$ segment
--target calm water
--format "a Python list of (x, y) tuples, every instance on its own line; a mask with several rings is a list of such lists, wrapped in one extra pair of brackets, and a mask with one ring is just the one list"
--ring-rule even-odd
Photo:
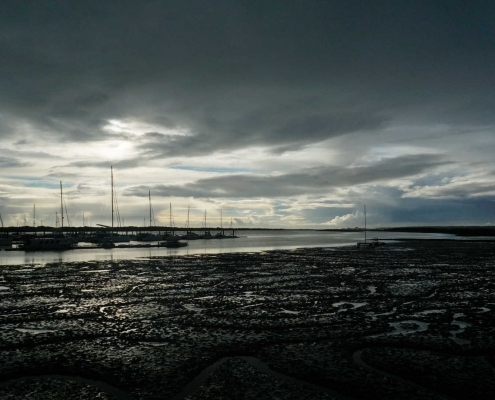
[[(168, 256), (215, 253), (246, 252), (255, 252), (279, 249), (291, 249), (305, 247), (333, 247), (353, 245), (364, 238), (363, 233), (355, 232), (330, 232), (308, 231), (244, 231), (240, 230), (235, 232), (239, 237), (235, 239), (218, 239), (189, 241), (189, 246), (176, 249), (163, 248), (99, 249), (94, 248), (81, 250), (29, 252), (19, 251), (0, 251), (0, 265), (39, 264), (54, 262), (131, 259), (154, 256)], [(434, 234), (383, 232), (368, 232), (368, 238), (377, 236), (382, 239), (393, 238), (449, 238), (454, 236), (445, 234)]]

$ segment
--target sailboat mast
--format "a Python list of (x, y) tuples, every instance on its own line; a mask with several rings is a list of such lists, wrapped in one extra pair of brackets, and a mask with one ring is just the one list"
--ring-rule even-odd
[(364, 210), (365, 226), (364, 232), (365, 238), (365, 244), (367, 239), (366, 238), (367, 229), (366, 214), (366, 205), (364, 205)]
[(64, 218), (63, 209), (63, 194), (62, 185), (62, 181), (60, 181), (60, 192), (61, 210), (61, 228), (63, 228), (63, 222)]
[(33, 216), (33, 227), (35, 227), (36, 213), (36, 208), (34, 203)]
[(151, 200), (150, 189), (149, 192), (149, 225), (151, 229), (152, 223), (152, 217)]
[(190, 206), (188, 206), (187, 222), (187, 231), (189, 231), (189, 222), (190, 210)]
[(113, 166), (111, 166), (111, 206), (112, 210), (111, 212), (112, 224), (111, 222), (112, 229), (113, 231), (114, 223), (114, 191), (113, 172)]

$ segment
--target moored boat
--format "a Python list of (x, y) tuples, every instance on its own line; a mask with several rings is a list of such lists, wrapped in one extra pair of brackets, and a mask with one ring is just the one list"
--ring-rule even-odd
[(180, 237), (182, 238), (180, 239), (189, 240), (195, 240), (200, 239), (200, 235), (197, 234), (193, 232), (188, 232)]
[(187, 242), (181, 242), (178, 240), (174, 241), (169, 241), (161, 242), (160, 241), (159, 246), (163, 247), (174, 248), (189, 246)]
[(52, 237), (28, 238), (23, 245), (19, 248), (26, 251), (42, 251), (65, 250), (69, 250), (73, 248), (74, 244), (74, 240), (71, 238), (63, 236), (56, 236)]
[(11, 247), (13, 242), (14, 241), (10, 238), (4, 238), (0, 237), (0, 247)]

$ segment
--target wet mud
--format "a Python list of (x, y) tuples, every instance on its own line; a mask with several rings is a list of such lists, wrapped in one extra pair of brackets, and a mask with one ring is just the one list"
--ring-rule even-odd
[(491, 243), (463, 242), (402, 242), (364, 250), (354, 248), (304, 249), (256, 253), (218, 254), (102, 262), (60, 263), (42, 265), (0, 266), (0, 399), (195, 399), (440, 399), (493, 399), (495, 392), (495, 246)]

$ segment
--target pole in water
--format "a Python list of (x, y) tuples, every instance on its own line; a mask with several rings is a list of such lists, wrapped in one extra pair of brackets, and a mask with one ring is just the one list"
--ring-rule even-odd
[(366, 214), (366, 205), (364, 205), (364, 213), (365, 225), (364, 230), (365, 240), (364, 240), (366, 244), (367, 236), (366, 238), (367, 229)]

